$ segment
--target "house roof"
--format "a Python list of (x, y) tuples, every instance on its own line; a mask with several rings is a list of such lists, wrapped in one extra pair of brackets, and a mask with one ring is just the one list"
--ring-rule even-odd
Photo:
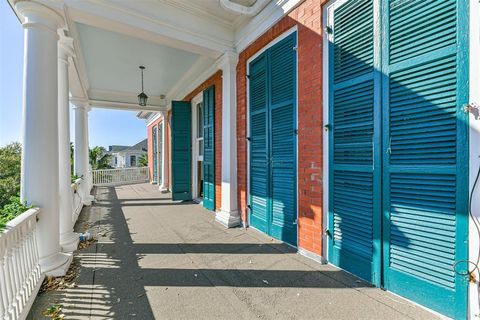
[(125, 149), (129, 148), (129, 146), (117, 145), (110, 145), (109, 148), (109, 152), (116, 152), (125, 150)]
[(148, 150), (148, 146), (147, 139), (145, 139), (132, 146), (122, 151), (146, 151)]
[(148, 146), (147, 139), (145, 139), (132, 146), (113, 145), (109, 146), (109, 152), (118, 152), (137, 151), (146, 151), (148, 150)]

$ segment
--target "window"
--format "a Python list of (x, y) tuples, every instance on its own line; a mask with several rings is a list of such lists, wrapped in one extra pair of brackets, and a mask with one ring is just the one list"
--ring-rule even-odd
[(203, 115), (203, 102), (201, 102), (197, 104), (197, 148), (198, 152), (197, 157), (199, 161), (203, 161), (203, 140), (204, 122)]
[(131, 167), (135, 167), (136, 165), (136, 157), (135, 155), (131, 155), (130, 158), (130, 165)]

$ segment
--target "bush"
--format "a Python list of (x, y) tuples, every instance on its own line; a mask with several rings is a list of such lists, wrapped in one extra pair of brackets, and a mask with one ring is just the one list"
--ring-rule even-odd
[(18, 143), (13, 143), (1, 148), (0, 149), (0, 209), (10, 202), (10, 198), (13, 196), (18, 196), (20, 192), (21, 152), (21, 145)]
[(32, 205), (28, 205), (27, 202), (21, 202), (20, 197), (16, 196), (11, 196), (8, 204), (4, 205), (3, 209), (0, 210), (0, 229), (2, 229), (5, 225), (8, 222), (29, 209), (34, 207)]

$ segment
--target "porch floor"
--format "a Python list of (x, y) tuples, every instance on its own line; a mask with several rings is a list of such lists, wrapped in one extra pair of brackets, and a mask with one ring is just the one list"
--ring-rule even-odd
[(171, 201), (170, 194), (160, 194), (157, 187), (147, 183), (116, 187), (101, 187), (96, 189), (96, 200), (95, 206), (84, 208), (76, 227), (81, 231), (87, 226), (97, 237), (99, 242), (75, 253), (75, 259), (80, 266), (75, 288), (48, 292), (38, 296), (28, 319), (43, 319), (42, 312), (54, 303), (61, 304), (66, 319), (316, 319), (432, 319), (437, 317), (422, 308), (392, 294), (370, 286), (366, 283), (329, 265), (323, 265), (295, 253), (293, 249), (253, 229), (226, 229), (214, 221), (214, 214), (193, 203), (176, 203)]

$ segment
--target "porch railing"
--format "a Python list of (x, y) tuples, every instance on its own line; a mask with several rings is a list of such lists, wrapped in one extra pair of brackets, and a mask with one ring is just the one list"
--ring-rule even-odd
[(146, 182), (149, 178), (149, 172), (148, 167), (136, 167), (132, 168), (105, 169), (95, 170), (92, 171), (93, 185), (98, 186), (108, 186), (126, 184)]
[(35, 236), (37, 214), (40, 209), (36, 208), (28, 210), (8, 223), (3, 231), (0, 231), (0, 319), (25, 319), (31, 306), (42, 283), (44, 275), (41, 272)]

